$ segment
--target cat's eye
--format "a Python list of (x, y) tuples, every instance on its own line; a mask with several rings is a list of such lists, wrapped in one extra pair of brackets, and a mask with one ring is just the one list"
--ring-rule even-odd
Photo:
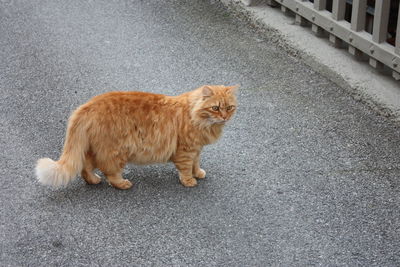
[(212, 110), (217, 111), (219, 110), (219, 106), (212, 106)]
[(227, 112), (228, 111), (232, 109), (233, 109), (234, 106), (231, 105), (231, 106), (226, 107)]

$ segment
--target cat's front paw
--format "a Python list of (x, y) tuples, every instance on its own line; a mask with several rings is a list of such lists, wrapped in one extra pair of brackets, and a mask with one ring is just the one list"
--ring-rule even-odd
[(200, 169), (193, 175), (197, 178), (202, 179), (206, 177), (206, 173), (205, 170), (201, 169)]
[(193, 187), (197, 185), (197, 183), (196, 179), (189, 177), (191, 178), (180, 178), (180, 180), (181, 184), (185, 186), (186, 187)]

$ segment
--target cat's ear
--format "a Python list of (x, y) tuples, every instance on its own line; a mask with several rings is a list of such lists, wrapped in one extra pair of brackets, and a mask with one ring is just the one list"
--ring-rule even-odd
[(201, 88), (203, 98), (212, 97), (210, 96), (214, 95), (214, 93), (212, 89), (211, 87), (210, 89), (210, 87), (206, 85), (202, 87), (202, 90)]
[(238, 89), (238, 88), (241, 86), (237, 84), (237, 85), (232, 86), (228, 86), (226, 87), (226, 91), (232, 94), (236, 94)]

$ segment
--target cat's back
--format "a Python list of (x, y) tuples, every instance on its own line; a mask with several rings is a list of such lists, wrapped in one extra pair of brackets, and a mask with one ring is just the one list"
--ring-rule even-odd
[(128, 103), (132, 104), (133, 103), (142, 104), (140, 103), (154, 104), (158, 104), (165, 101), (167, 97), (164, 95), (144, 92), (134, 91), (115, 91), (111, 92), (108, 92), (94, 97), (87, 102), (94, 105), (103, 104), (109, 104), (122, 105)]
[(170, 97), (160, 94), (156, 94), (144, 92), (130, 91), (124, 91), (120, 92), (109, 92), (94, 97), (78, 109), (78, 113), (89, 113), (93, 116), (99, 115), (100, 116), (109, 116), (114, 114), (123, 115), (121, 114), (136, 113), (145, 114), (161, 112), (163, 108), (167, 108), (170, 103)]

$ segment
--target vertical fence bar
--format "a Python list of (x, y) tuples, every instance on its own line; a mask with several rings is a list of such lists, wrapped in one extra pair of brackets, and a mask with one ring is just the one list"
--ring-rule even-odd
[(339, 38), (334, 35), (334, 34), (329, 34), (329, 40), (334, 47), (339, 48), (343, 47), (343, 41)]
[(396, 32), (395, 49), (395, 53), (398, 54), (400, 54), (400, 7), (399, 9), (398, 18)]
[(307, 26), (307, 20), (303, 18), (303, 17), (298, 14), (296, 14), (295, 17), (295, 23), (300, 26)]
[(386, 0), (376, 0), (375, 5), (374, 17), (373, 28), (373, 34), (372, 38), (374, 42), (380, 43), (385, 42), (387, 38), (389, 14), (390, 10), (390, 1)]
[(314, 8), (317, 10), (325, 10), (326, 8), (326, 0), (314, 0)]
[[(326, 0), (314, 0), (314, 5), (313, 5), (315, 10), (321, 11), (326, 9)], [(312, 30), (316, 36), (321, 37), (323, 36), (324, 32), (324, 30), (316, 24), (313, 23), (311, 26)], [(315, 20), (315, 16), (313, 16), (312, 19), (313, 22)]]
[[(351, 30), (356, 31), (360, 31), (364, 30), (365, 26), (366, 18), (366, 14), (367, 0), (353, 0), (352, 7), (351, 29)], [(356, 59), (361, 60), (363, 55), (362, 51), (361, 51), (353, 45), (349, 44), (348, 50), (350, 54), (352, 54), (355, 58)], [(350, 36), (349, 41), (351, 43), (353, 38), (351, 37)]]
[[(333, 0), (332, 5), (332, 17), (333, 19), (338, 21), (340, 20), (344, 20), (345, 16), (346, 4), (346, 0)], [(343, 46), (343, 41), (339, 38), (337, 38), (334, 34), (330, 33), (329, 37), (329, 41), (332, 43), (334, 47), (339, 48)]]
[[(398, 55), (400, 55), (400, 7), (399, 9), (398, 18), (396, 32), (395, 49), (395, 53)], [(400, 73), (396, 71), (394, 71), (393, 70), (392, 75), (395, 80), (400, 80)], [(393, 67), (398, 67), (399, 63), (394, 60), (392, 63), (393, 65)]]
[(312, 32), (314, 33), (316, 37), (324, 37), (325, 32), (324, 29), (315, 24), (312, 24), (311, 27)]
[(384, 64), (375, 59), (371, 57), (370, 59), (369, 57), (369, 62), (370, 66), (371, 66), (376, 69), (378, 70), (382, 70), (384, 68)]
[(351, 25), (351, 29), (355, 31), (360, 31), (364, 29), (365, 28), (366, 14), (367, 0), (353, 0), (352, 12)]
[(332, 18), (336, 20), (344, 20), (345, 16), (346, 0), (333, 0), (332, 11)]
[[(340, 20), (344, 20), (345, 16), (346, 2), (346, 0), (333, 0), (332, 5), (332, 17), (333, 19), (338, 21)], [(339, 48), (343, 46), (343, 41), (339, 38), (338, 38), (332, 33), (330, 33), (329, 36), (329, 40), (333, 45), (334, 47)], [(335, 27), (331, 27), (331, 32), (334, 28)]]
[[(390, 1), (384, 0), (376, 0), (375, 3), (374, 16), (372, 36), (372, 40), (377, 43), (381, 43), (387, 40), (387, 32), (390, 8)], [(384, 68), (384, 64), (376, 59), (370, 56), (369, 60), (369, 64), (376, 69), (380, 69), (380, 70)], [(375, 51), (372, 47), (370, 50), (371, 54)]]

